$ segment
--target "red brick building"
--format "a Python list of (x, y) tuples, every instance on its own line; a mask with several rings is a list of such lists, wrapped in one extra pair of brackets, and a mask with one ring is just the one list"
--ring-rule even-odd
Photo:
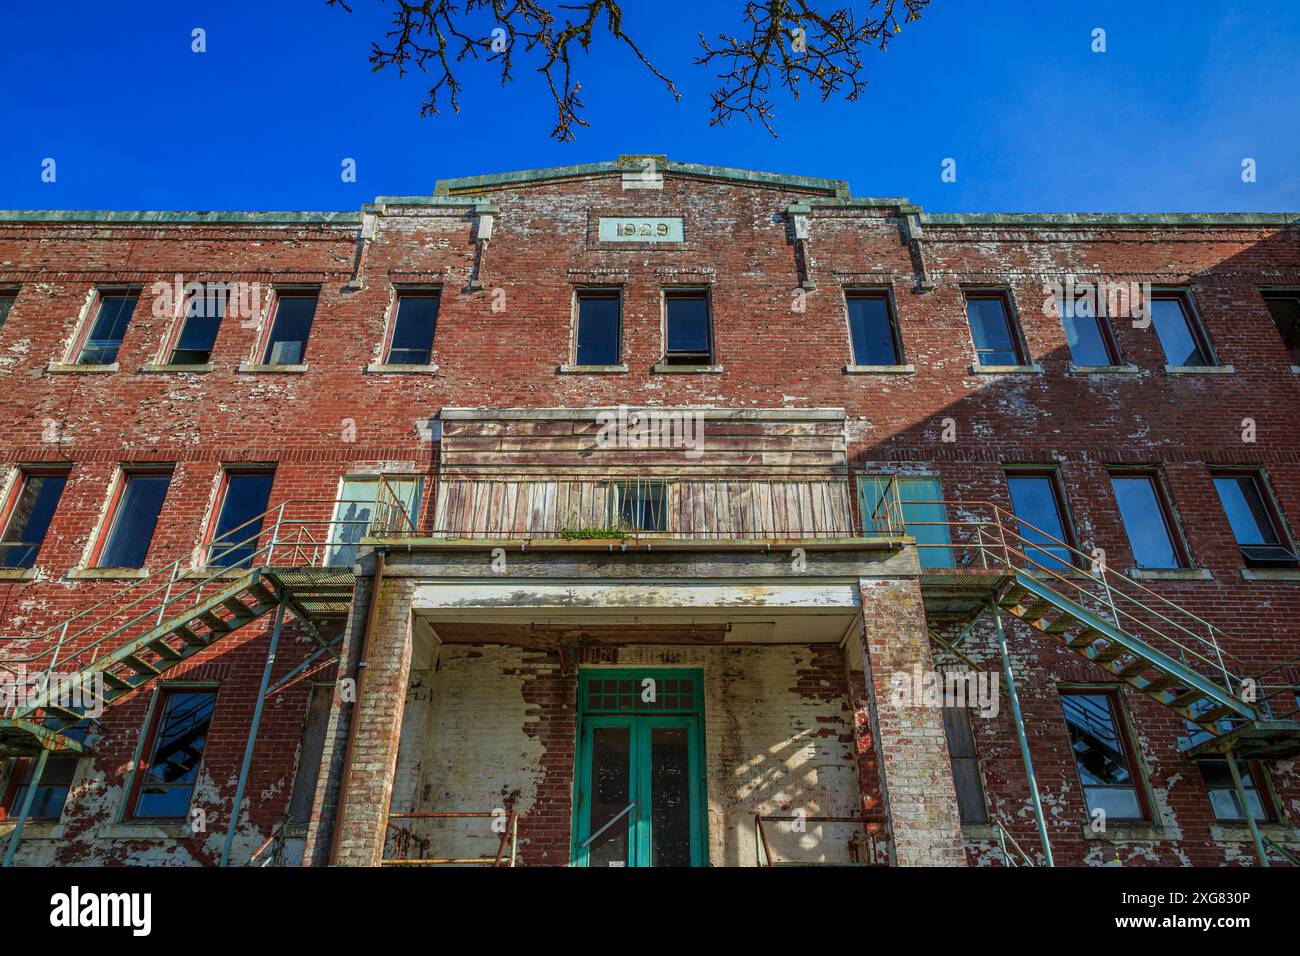
[(1300, 466), (1292, 419), (1300, 388), (1300, 236), (1295, 215), (930, 215), (903, 200), (851, 198), (846, 183), (626, 157), (611, 163), (445, 181), (429, 197), (383, 197), (353, 213), (0, 212), (0, 647), (1, 844), (8, 863), (340, 864), (481, 859), (525, 865), (1004, 864), (1024, 858), (1070, 865), (1249, 865), (1298, 853), (1300, 578), (1291, 523), (1300, 520)]

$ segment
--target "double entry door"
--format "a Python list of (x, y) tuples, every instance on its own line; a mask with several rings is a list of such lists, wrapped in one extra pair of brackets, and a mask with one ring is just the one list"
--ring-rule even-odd
[[(594, 695), (596, 700), (641, 704), (644, 709), (634, 713), (600, 713), (581, 708), (575, 786), (573, 865), (598, 867), (659, 866), (704, 866), (704, 799), (701, 718), (700, 713), (668, 713), (651, 710), (658, 700), (644, 701), (645, 689), (660, 681), (654, 677), (636, 676), (605, 680), (634, 688), (633, 696)], [(668, 702), (687, 699), (673, 693)]]

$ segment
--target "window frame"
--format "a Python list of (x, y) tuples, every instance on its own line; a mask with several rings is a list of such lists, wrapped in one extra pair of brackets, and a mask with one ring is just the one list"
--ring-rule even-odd
[[(1060, 308), (1067, 297), (1063, 294), (1053, 299), (1063, 333), (1066, 337), (1067, 349), (1070, 354), (1070, 362), (1077, 367), (1085, 369), (1116, 367), (1124, 365), (1124, 359), (1109, 316), (1105, 309), (1104, 297), (1097, 296), (1095, 320), (1108, 358), (1108, 363), (1104, 365), (1077, 362), (1069, 344), (1069, 332), (1065, 325), (1066, 318)], [(1076, 305), (1080, 298), (1075, 298)], [(1078, 318), (1076, 309), (1075, 319)]]
[[(1300, 552), (1264, 467), (1230, 466), (1210, 466), (1209, 472), (1213, 489), (1234, 544), (1237, 548), (1246, 567), (1253, 568), (1300, 567)], [(1292, 561), (1260, 561), (1249, 558), (1242, 549), (1253, 545), (1243, 545), (1238, 542), (1226, 510), (1214, 482), (1219, 477), (1230, 478), (1250, 477), (1256, 486), (1275, 535), (1278, 539), (1278, 546), (1290, 551), (1293, 557)]]
[[(104, 284), (94, 286), (90, 298), (66, 356), (66, 364), (76, 367), (95, 368), (111, 368), (120, 363), (121, 353), (131, 321), (139, 308), (143, 287), (135, 284)], [(105, 298), (135, 296), (135, 303), (128, 318), (112, 362), (90, 364), (81, 362), (91, 332), (101, 313)]]
[[(1245, 775), (1249, 774), (1253, 790), (1258, 796), (1263, 815), (1256, 818), (1256, 824), (1274, 824), (1280, 819), (1278, 807), (1266, 769), (1264, 761), (1255, 759), (1238, 759), (1238, 768), (1239, 772), (1245, 767)], [(1215, 808), (1213, 793), (1219, 791), (1226, 790), (1236, 795), (1235, 785), (1211, 787), (1205, 776), (1202, 760), (1197, 760), (1199, 777), (1206, 791), (1206, 796), (1215, 823), (1231, 826), (1246, 826), (1245, 812), (1239, 817), (1220, 817)], [(1222, 755), (1216, 755), (1206, 759), (1225, 760), (1230, 759)], [(1247, 788), (1243, 779), (1243, 790)]]
[[(949, 751), (949, 761), (952, 766), (955, 784), (957, 775), (956, 768), (958, 761), (971, 761), (975, 769), (974, 777), (979, 787), (979, 797), (982, 819), (965, 819), (961, 817), (961, 788), (957, 787), (959, 819), (962, 826), (987, 826), (992, 822), (988, 801), (988, 788), (984, 778), (982, 761), (971, 715), (972, 709), (969, 705), (961, 706), (951, 703), (945, 693), (942, 713), (945, 736), (945, 744)], [(950, 711), (960, 713), (965, 732), (969, 736), (972, 753), (959, 756), (953, 754), (953, 739), (947, 715)]]
[[(1111, 820), (1126, 824), (1149, 825), (1156, 824), (1146, 771), (1140, 759), (1127, 709), (1124, 705), (1122, 688), (1105, 684), (1066, 684), (1057, 686), (1058, 699), (1068, 696), (1107, 696), (1111, 716), (1119, 741), (1123, 746), (1133, 787), (1142, 816), (1116, 818), (1106, 814), (1107, 826)], [(1092, 811), (1073, 746), (1069, 720), (1065, 715), (1064, 704), (1062, 699), (1061, 714), (1066, 736), (1070, 742), (1071, 764), (1074, 768), (1088, 821), (1092, 819)]]
[[(134, 823), (188, 823), (198, 781), (190, 788), (190, 794), (185, 813), (180, 817), (139, 816), (137, 812), (140, 794), (161, 726), (166, 698), (173, 693), (207, 693), (213, 695), (212, 722), (216, 722), (217, 708), (221, 700), (220, 685), (210, 682), (177, 682), (160, 684), (151, 699), (142, 734), (139, 738), (132, 760), (129, 782), (119, 821)], [(197, 764), (201, 772), (212, 733), (209, 727), (209, 736), (205, 738), (204, 749)]]
[(131, 477), (142, 476), (166, 476), (170, 479), (159, 514), (158, 522), (161, 521), (162, 512), (172, 491), (171, 480), (175, 478), (176, 463), (164, 464), (144, 463), (119, 465), (111, 487), (108, 504), (95, 536), (85, 565), (86, 569), (132, 571), (147, 567), (148, 552), (153, 548), (158, 526), (156, 522), (140, 568), (124, 568), (113, 566), (101, 566), (99, 562), (103, 552), (114, 530), (124, 492)]
[[(1289, 299), (1297, 302), (1297, 309), (1300, 310), (1300, 288), (1283, 286), (1279, 287), (1260, 287), (1258, 291), (1265, 305), (1265, 309), (1284, 350), (1290, 356), (1292, 368), (1300, 367), (1300, 327), (1297, 328), (1297, 343), (1294, 351), (1288, 347), (1271, 309), (1268, 304), (1271, 300)], [(0, 295), (4, 295), (4, 290), (0, 290)]]
[[(1108, 479), (1112, 480), (1111, 491), (1135, 568), (1143, 570), (1192, 570), (1195, 565), (1162, 469), (1158, 466), (1126, 465), (1110, 465), (1106, 468)], [(1113, 478), (1146, 478), (1151, 482), (1170, 540), (1177, 565), (1168, 569), (1146, 568), (1139, 562), (1113, 486)]]
[[(1011, 477), (1038, 477), (1047, 478), (1055, 500), (1061, 521), (1065, 544), (1070, 548), (1068, 559), (1064, 563), (1067, 569), (1078, 569), (1082, 548), (1059, 468), (1051, 465), (1019, 464), (1004, 464), (1002, 468), (1010, 512), (1020, 523), (1025, 521), (1016, 514), (1010, 483)], [(1047, 553), (1046, 548), (1027, 542), (1023, 546), (1025, 550), (1036, 549)]]
[(1174, 368), (1218, 368), (1223, 364), (1213, 346), (1190, 289), (1174, 287), (1156, 287), (1151, 290), (1150, 301), (1173, 300), (1180, 302), (1184, 319), (1190, 334), (1206, 360), (1204, 365), (1176, 365), (1171, 363), (1157, 332), (1154, 316), (1154, 309), (1150, 311), (1150, 327), (1156, 338), (1167, 367)]
[(292, 363), (269, 362), (272, 340), (281, 300), (286, 299), (311, 298), (315, 300), (315, 309), (319, 310), (321, 288), (317, 285), (272, 286), (267, 311), (265, 325), (257, 339), (251, 361), (258, 368), (296, 368), (307, 364), (307, 348), (311, 334), (315, 329), (316, 310), (314, 310), (307, 337), (303, 340), (303, 350), (298, 362)]
[[(225, 322), (231, 296), (230, 290), (226, 287), (223, 298), (222, 314), (218, 320), (218, 327), (213, 339), (213, 347), (209, 350), (207, 361), (202, 363), (176, 363), (175, 356), (188, 319), (189, 304), (197, 297), (194, 293), (184, 295), (179, 305), (179, 313), (172, 316), (171, 326), (158, 356), (158, 364), (169, 366), (179, 365), (186, 368), (201, 369), (212, 364), (217, 341), (222, 326)], [(205, 298), (209, 282), (205, 280), (202, 284)]]
[(979, 300), (995, 299), (1002, 302), (1014, 353), (1017, 360), (1013, 367), (1027, 367), (1030, 363), (1028, 346), (1024, 334), (1019, 314), (1015, 306), (1014, 295), (1009, 288), (998, 286), (963, 286), (961, 288), (963, 299), (963, 312), (966, 322), (968, 335), (972, 345), (975, 369), (1008, 367), (1001, 363), (984, 363), (980, 361), (980, 350), (975, 340), (968, 304), (972, 299)]
[[(211, 510), (205, 526), (200, 549), (203, 561), (200, 567), (211, 569), (222, 567), (234, 570), (241, 568), (242, 564), (238, 563), (226, 566), (214, 565), (212, 561), (216, 532), (228, 496), (231, 477), (237, 475), (265, 474), (271, 478), (272, 486), (268, 493), (268, 510), (274, 494), (274, 482), (277, 472), (276, 463), (252, 464), (239, 463), (232, 465), (223, 465), (218, 480), (218, 485)], [(266, 529), (264, 524), (259, 530), (259, 540)], [(258, 542), (254, 542), (254, 552)]]
[[(424, 368), (434, 363), (435, 345), (437, 338), (437, 329), (442, 312), (443, 288), (439, 285), (395, 285), (391, 309), (385, 330), (381, 350), (381, 364), (386, 367), (413, 367)], [(428, 361), (423, 363), (392, 362), (392, 344), (395, 336), (403, 298), (437, 299), (437, 309), (434, 321), (434, 328), (430, 336)]]
[[(662, 347), (661, 363), (666, 366), (689, 367), (711, 366), (716, 364), (717, 356), (712, 299), (712, 287), (708, 285), (661, 286), (661, 306), (662, 318), (661, 325)], [(673, 355), (688, 356), (699, 356), (698, 352), (670, 352), (668, 336), (669, 299), (687, 297), (702, 296), (705, 302), (706, 314), (706, 329), (708, 340), (707, 356), (702, 360), (688, 361), (674, 360)]]
[(0, 316), (0, 334), (3, 334), (3, 330), (8, 324), (9, 319), (17, 305), (17, 303), (21, 290), (21, 286), (0, 285), (0, 300), (7, 299), (11, 300), (8, 309), (4, 311)]
[[(82, 769), (82, 760), (85, 754), (69, 753), (65, 754), (50, 754), (36, 790), (50, 787), (49, 776), (52, 766), (57, 761), (64, 766), (71, 765), (70, 779), (66, 785), (57, 784), (65, 788), (57, 815), (42, 815), (35, 811), (26, 817), (27, 822), (53, 824), (60, 822), (73, 789), (77, 786)], [(22, 808), (18, 801), (18, 793), (21, 787), (30, 787), (30, 783), (24, 783), (22, 779), (30, 768), (34, 774), (34, 756), (19, 756), (12, 761), (7, 779), (0, 791), (0, 822), (10, 819)], [(84, 744), (90, 732), (90, 724), (84, 721), (65, 731), (66, 735)]]
[[(903, 345), (893, 289), (889, 286), (846, 285), (841, 288), (844, 305), (844, 314), (845, 328), (848, 339), (850, 364), (868, 367), (875, 365), (882, 366), (901, 366), (907, 363), (906, 355)], [(889, 363), (858, 363), (849, 302), (854, 299), (880, 299), (884, 301), (894, 360)]]
[[(19, 503), (28, 478), (62, 476), (65, 480), (64, 490), (60, 492), (60, 500), (73, 471), (73, 465), (25, 464), (20, 463), (13, 467), (4, 491), (4, 498), (0, 502), (0, 543), (8, 531), (10, 523)], [(31, 564), (22, 567), (33, 569), (49, 534), (48, 525), (45, 533), (32, 556)], [(8, 568), (17, 570), (18, 566), (3, 565), (8, 545), (0, 544), (0, 568)], [(51, 527), (58, 512), (57, 503), (50, 521)]]
[[(621, 365), (624, 361), (624, 286), (598, 285), (578, 285), (573, 288), (572, 304), (570, 362), (574, 368), (598, 368)], [(617, 304), (617, 322), (616, 335), (617, 353), (614, 362), (594, 365), (579, 362), (578, 353), (581, 324), (581, 299), (588, 296), (592, 298), (614, 298)], [(665, 347), (666, 351), (667, 309), (665, 300), (664, 321)]]

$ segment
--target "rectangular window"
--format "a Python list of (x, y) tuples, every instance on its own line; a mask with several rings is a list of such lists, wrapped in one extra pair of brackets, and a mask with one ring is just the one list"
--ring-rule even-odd
[(432, 361), (432, 350), (441, 296), (436, 290), (405, 290), (398, 293), (392, 330), (385, 363), (392, 365), (429, 365)]
[(971, 722), (969, 709), (946, 699), (942, 714), (956, 790), (960, 822), (964, 824), (987, 824), (989, 820)]
[(1276, 510), (1271, 496), (1265, 486), (1260, 472), (1219, 472), (1213, 474), (1213, 480), (1236, 541), (1248, 565), (1294, 565), (1298, 562), (1295, 550), (1282, 528), (1281, 516)]
[(317, 303), (317, 294), (313, 291), (275, 290), (274, 316), (262, 364), (273, 365), (296, 365), (305, 362), (305, 350)]
[(17, 290), (5, 289), (0, 289), (0, 330), (2, 330), (16, 300)]
[[(1293, 364), (1300, 366), (1300, 290), (1287, 290), (1285, 291), (1268, 291), (1263, 293), (1263, 297), (1285, 346), (1291, 354)], [(0, 323), (3, 317), (3, 305), (0, 305)]]
[(207, 563), (213, 567), (249, 567), (256, 551), (274, 477), (273, 469), (229, 469), (225, 475)]
[(710, 300), (708, 290), (694, 290), (679, 289), (665, 291), (665, 364), (704, 365), (712, 364), (713, 358)]
[[(1237, 793), (1226, 758), (1208, 757), (1197, 761), (1216, 820), (1223, 822), (1244, 822), (1245, 816), (1241, 801)], [(1275, 819), (1267, 794), (1256, 786), (1255, 779), (1263, 779), (1259, 762), (1238, 760), (1237, 764), (1244, 791), (1254, 819), (1258, 822), (1267, 822)]]
[(422, 482), (418, 476), (372, 476), (350, 476), (343, 479), (329, 534), (329, 548), (326, 562), (329, 566), (350, 567), (357, 562), (361, 539), (372, 533), (408, 534), (413, 532), (418, 521), (421, 502)]
[(610, 514), (616, 528), (644, 532), (664, 532), (668, 530), (667, 504), (668, 500), (667, 482), (661, 481), (647, 481), (613, 481), (610, 486)]
[(1153, 324), (1165, 355), (1167, 365), (1181, 367), (1211, 366), (1215, 364), (1205, 335), (1193, 313), (1187, 296), (1181, 293), (1157, 293), (1152, 296), (1148, 304)]
[(1019, 337), (1013, 323), (1010, 304), (1007, 294), (1000, 292), (965, 291), (968, 321), (977, 356), (977, 364), (985, 366), (1015, 366), (1024, 364), (1024, 355)]
[(1007, 472), (1007, 480), (1015, 516), (1018, 520), (1016, 530), (1025, 541), (1016, 543), (1031, 562), (1048, 569), (1059, 570), (1073, 565), (1072, 552), (1075, 539), (1066, 516), (1063, 494), (1055, 471), (1017, 470)]
[(94, 566), (102, 568), (139, 568), (143, 566), (171, 479), (171, 470), (123, 469), (100, 548)]
[(187, 816), (207, 739), (217, 696), (214, 690), (169, 689), (161, 692), (142, 752), (143, 758), (138, 769), (127, 817), (134, 819), (183, 819)]
[(585, 289), (577, 291), (577, 324), (574, 363), (579, 366), (607, 366), (620, 364), (621, 358), (621, 296), (618, 289)]
[(109, 365), (115, 362), (129, 321), (135, 309), (138, 297), (136, 292), (119, 292), (100, 291), (97, 295), (92, 319), (76, 362), (80, 365)]
[[(81, 758), (70, 754), (49, 756), (36, 789), (27, 819), (33, 821), (55, 822), (60, 819)], [(31, 757), (19, 757), (12, 769), (5, 799), (0, 807), (0, 819), (17, 817), (21, 811), (33, 778), (36, 759)], [(84, 722), (63, 731), (63, 735), (83, 744), (89, 731), (89, 722)]]
[(1128, 471), (1111, 472), (1110, 480), (1136, 564), (1141, 569), (1173, 569), (1187, 566), (1176, 530), (1172, 507), (1157, 474)]
[(846, 303), (853, 357), (853, 364), (882, 366), (903, 364), (890, 297), (884, 292), (849, 290), (846, 294)]
[[(950, 568), (956, 565), (939, 478), (931, 476), (900, 476), (894, 479), (905, 534), (915, 539), (920, 567)], [(885, 534), (898, 519), (888, 513), (895, 506), (889, 499), (894, 493), (888, 476), (860, 476), (858, 480), (860, 517), (866, 533)]]
[(1080, 366), (1114, 366), (1119, 364), (1118, 352), (1107, 318), (1097, 314), (1090, 299), (1085, 297), (1072, 300), (1066, 297), (1057, 298), (1058, 311), (1067, 340), (1072, 362)]
[(0, 568), (31, 568), (43, 543), (70, 473), (67, 469), (21, 468), (18, 473), (10, 500), (3, 514), (3, 531), (0, 535)]
[(226, 309), (228, 294), (223, 287), (205, 287), (203, 294), (191, 296), (185, 303), (183, 321), (174, 347), (169, 358), (169, 365), (203, 365), (209, 363), (219, 327)]
[(1061, 690), (1061, 701), (1071, 740), (1073, 754), (1090, 814), (1098, 810), (1103, 810), (1108, 820), (1147, 820), (1146, 799), (1138, 778), (1136, 756), (1124, 724), (1116, 692), (1103, 689)]

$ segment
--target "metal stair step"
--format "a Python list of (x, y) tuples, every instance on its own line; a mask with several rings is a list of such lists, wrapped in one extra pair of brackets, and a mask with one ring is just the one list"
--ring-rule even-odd
[(1003, 592), (999, 597), (997, 601), (998, 605), (1003, 608), (1012, 608), (1018, 606), (1025, 596), (1029, 593), (1027, 589), (1019, 585), (1012, 585)]
[(1142, 688), (1145, 693), (1154, 694), (1161, 693), (1178, 684), (1179, 680), (1176, 676), (1168, 673), (1163, 673)]
[(191, 628), (187, 625), (179, 625), (172, 629), (172, 634), (178, 637), (187, 644), (193, 647), (198, 648), (207, 647), (208, 641), (198, 634)]
[(1236, 713), (1233, 708), (1223, 705), (1219, 705), (1202, 714), (1197, 716), (1195, 720), (1198, 724), (1206, 724), (1217, 725), (1218, 721), (1226, 717), (1232, 716)]
[(1179, 696), (1175, 697), (1169, 701), (1169, 706), (1176, 709), (1184, 709), (1188, 707), (1193, 703), (1206, 697), (1204, 692), (1195, 688), (1190, 688)]
[(170, 646), (161, 638), (148, 642), (147, 646), (161, 657), (170, 661), (178, 661), (184, 659), (185, 655)]
[(107, 686), (112, 689), (121, 692), (132, 690), (135, 686), (128, 681), (107, 670), (102, 673)]
[(133, 654), (124, 657), (121, 662), (128, 666), (139, 674), (151, 677), (160, 675), (161, 671)]
[(1086, 627), (1085, 630), (1068, 642), (1068, 647), (1072, 650), (1081, 650), (1088, 647), (1092, 644), (1099, 638), (1103, 636), (1102, 632), (1096, 630), (1090, 627)]
[(1118, 676), (1122, 679), (1128, 680), (1137, 676), (1152, 666), (1152, 663), (1147, 659), (1137, 656), (1135, 660), (1126, 665), (1118, 672)]
[(247, 588), (245, 592), (255, 598), (258, 604), (274, 606), (278, 603), (278, 599), (271, 589), (260, 582), (254, 582)]
[(223, 635), (236, 629), (240, 625), (222, 618), (213, 611), (207, 611), (198, 615), (198, 619), (204, 621), (215, 635)]
[(1112, 642), (1090, 658), (1093, 663), (1100, 664), (1106, 664), (1116, 659), (1126, 652), (1126, 648), (1118, 642)]
[(53, 716), (78, 723), (84, 719), (84, 713), (80, 711), (52, 704), (42, 705), (41, 710), (48, 716)]
[(1035, 602), (1026, 609), (1021, 611), (1018, 615), (1023, 620), (1032, 622), (1040, 619), (1049, 607), (1053, 606), (1051, 602), (1043, 598), (1038, 598)]
[(1062, 612), (1054, 621), (1045, 628), (1046, 633), (1053, 634), (1061, 634), (1065, 632), (1077, 622), (1077, 618), (1066, 612)]
[(236, 618), (250, 618), (256, 615), (256, 612), (237, 596), (230, 596), (221, 602), (232, 614), (232, 620)]

